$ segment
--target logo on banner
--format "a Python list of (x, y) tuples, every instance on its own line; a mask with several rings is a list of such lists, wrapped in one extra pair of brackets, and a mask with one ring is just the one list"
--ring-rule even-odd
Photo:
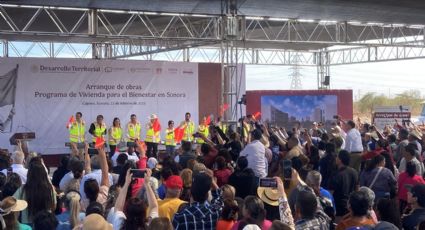
[(104, 70), (104, 72), (108, 73), (113, 72), (118, 72), (125, 71), (125, 68), (121, 67), (105, 67)]
[(39, 64), (41, 65), (32, 65), (31, 68), (31, 72), (36, 73), (38, 72), (43, 73), (67, 73), (86, 72), (101, 72), (101, 67), (96, 67), (80, 66), (76, 66), (72, 65), (72, 66), (65, 65), (51, 66), (45, 65)]
[(187, 68), (182, 70), (182, 74), (187, 75), (193, 75), (194, 73), (192, 68)]
[(178, 68), (168, 68), (167, 70), (169, 74), (178, 74)]
[(135, 67), (131, 67), (129, 72), (132, 73), (146, 73), (150, 74), (152, 73), (152, 69), (148, 67), (143, 67), (139, 68)]

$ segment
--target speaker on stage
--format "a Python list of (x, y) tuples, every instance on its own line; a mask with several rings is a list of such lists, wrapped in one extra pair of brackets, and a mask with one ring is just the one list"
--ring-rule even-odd
[(325, 78), (323, 82), (323, 85), (328, 86), (330, 85), (330, 76), (325, 76)]

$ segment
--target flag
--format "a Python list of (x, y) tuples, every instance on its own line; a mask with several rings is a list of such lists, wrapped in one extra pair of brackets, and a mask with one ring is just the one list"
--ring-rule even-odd
[(15, 102), (16, 87), (17, 77), (17, 73), (18, 67), (16, 67), (0, 77), (0, 107), (7, 105), (13, 105)]
[(222, 117), (229, 107), (229, 104), (226, 103), (220, 106), (220, 116)]
[(104, 137), (96, 137), (95, 146), (95, 148), (100, 148), (104, 146), (105, 142), (106, 141), (102, 138)]
[(255, 112), (257, 113), (253, 114), (253, 118), (257, 120), (259, 117), (260, 115), (261, 117), (261, 112), (257, 111), (259, 112)]
[(204, 123), (205, 126), (208, 126), (211, 122), (211, 115), (209, 115), (206, 119)]
[(161, 126), (158, 118), (157, 117), (153, 123), (152, 127), (155, 133), (156, 132), (157, 132), (161, 130)]
[(179, 126), (180, 127), (177, 127), (174, 131), (174, 138), (177, 143), (180, 142), (181, 142), (182, 139), (184, 135), (184, 131), (185, 129)]
[(76, 122), (75, 121), (75, 119), (73, 115), (69, 118), (69, 120), (66, 126), (68, 129), (71, 128), (72, 123)]

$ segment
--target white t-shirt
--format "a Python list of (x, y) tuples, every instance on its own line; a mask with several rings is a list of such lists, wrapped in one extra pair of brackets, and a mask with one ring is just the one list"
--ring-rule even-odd
[(132, 154), (124, 153), (119, 153), (115, 152), (111, 159), (113, 163), (114, 168), (116, 165), (117, 167), (117, 159), (120, 154), (126, 154), (128, 156), (128, 160), (130, 160), (134, 162), (135, 164), (138, 160), (139, 162), (139, 158), (135, 152), (131, 153)]
[[(126, 221), (126, 217), (125, 214), (121, 211), (115, 211), (115, 207), (113, 207), (109, 212), (107, 217), (107, 221), (113, 225), (113, 229), (116, 230), (120, 230), (124, 222), (125, 219)], [(148, 226), (152, 219), (159, 217), (158, 214), (158, 212), (154, 212), (152, 210), (148, 218)]]

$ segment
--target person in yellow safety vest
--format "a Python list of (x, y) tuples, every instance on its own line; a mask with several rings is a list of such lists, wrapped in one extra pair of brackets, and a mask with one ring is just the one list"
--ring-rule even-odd
[(217, 123), (216, 126), (217, 126), (221, 129), (224, 134), (227, 134), (227, 125), (222, 121), (222, 117), (218, 117), (217, 119)]
[(108, 131), (108, 142), (110, 150), (110, 152), (109, 154), (111, 159), (116, 149), (118, 144), (122, 141), (122, 130), (120, 122), (120, 120), (117, 116), (113, 119), (113, 123), (111, 127)]
[(140, 140), (141, 125), (137, 120), (137, 118), (135, 114), (132, 114), (130, 117), (130, 121), (127, 125), (127, 144), (128, 148), (130, 146), (134, 147), (136, 141)]
[[(71, 155), (74, 156), (78, 157), (79, 155), (78, 144), (84, 143), (85, 141), (85, 123), (83, 119), (82, 118), (82, 114), (81, 112), (77, 112), (75, 116), (77, 118), (74, 122), (70, 124), (69, 131), (69, 137), (72, 153)], [(83, 148), (79, 148), (83, 150), (85, 149)]]
[(153, 157), (157, 158), (158, 146), (159, 141), (160, 143), (160, 131), (154, 131), (154, 126), (153, 128), (154, 122), (156, 122), (158, 118), (156, 114), (151, 114), (149, 117), (150, 122), (147, 124), (147, 128), (146, 137), (145, 141), (147, 148), (146, 154), (148, 158)]
[(168, 120), (168, 127), (166, 130), (166, 137), (165, 141), (166, 151), (167, 156), (171, 156), (172, 157), (174, 156), (175, 146), (176, 146), (174, 130), (174, 121), (170, 120), (169, 122)]
[(105, 123), (103, 121), (103, 115), (98, 115), (95, 122), (92, 123), (89, 129), (89, 132), (92, 136), (92, 141), (94, 145), (96, 141), (96, 138), (100, 137), (104, 138), (107, 132), (107, 127)]
[(191, 142), (194, 140), (194, 136), (193, 135), (195, 132), (195, 126), (194, 122), (190, 120), (191, 116), (191, 115), (188, 111), (185, 115), (185, 120), (181, 122), (180, 127), (184, 128), (184, 134), (182, 140), (185, 141)]
[[(204, 137), (208, 138), (209, 134), (209, 125), (207, 125), (205, 124), (206, 120), (206, 117), (203, 117), (202, 123), (199, 124), (198, 128), (198, 132), (202, 134)], [(197, 137), (196, 139), (196, 143), (201, 144), (205, 143), (205, 141), (201, 138)]]

